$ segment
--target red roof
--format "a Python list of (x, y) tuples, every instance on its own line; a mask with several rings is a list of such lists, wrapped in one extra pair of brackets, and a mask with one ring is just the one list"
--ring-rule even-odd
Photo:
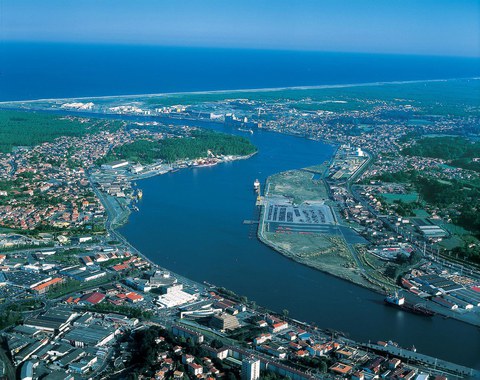
[(44, 289), (48, 289), (49, 287), (59, 283), (64, 281), (63, 280), (62, 278), (55, 278), (48, 281), (34, 287), (33, 290), (38, 291), (40, 291)]
[(99, 303), (100, 302), (106, 297), (104, 294), (97, 292), (93, 292), (83, 296), (81, 299), (83, 302), (87, 302), (94, 305)]
[(122, 271), (128, 268), (128, 266), (124, 264), (117, 264), (112, 267), (113, 270), (118, 271), (116, 272)]
[(126, 294), (126, 296), (129, 300), (134, 301), (144, 300), (142, 299), (144, 298), (140, 295), (133, 292), (129, 292), (131, 293)]

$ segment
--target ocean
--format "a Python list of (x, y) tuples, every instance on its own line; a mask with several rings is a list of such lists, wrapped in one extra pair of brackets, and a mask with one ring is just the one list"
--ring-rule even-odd
[(314, 52), (170, 47), (148, 46), (2, 42), (0, 46), (0, 101), (92, 96), (120, 95), (193, 91), (246, 89), (378, 82), (439, 79), (480, 76), (480, 59), (469, 58)]

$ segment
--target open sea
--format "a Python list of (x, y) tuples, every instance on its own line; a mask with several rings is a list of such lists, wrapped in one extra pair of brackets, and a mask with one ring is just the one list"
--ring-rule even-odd
[(171, 92), (221, 90), (340, 84), (439, 79), (480, 76), (480, 59), (468, 58), (336, 53), (288, 51), (193, 48), (116, 45), (0, 42), (0, 101), (52, 98), (158, 93)]

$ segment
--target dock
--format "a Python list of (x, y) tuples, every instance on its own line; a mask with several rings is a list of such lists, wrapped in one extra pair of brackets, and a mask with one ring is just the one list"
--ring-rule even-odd
[(259, 221), (257, 220), (245, 220), (244, 219), (243, 224), (248, 225), (259, 224)]
[(387, 353), (408, 361), (418, 363), (432, 369), (435, 372), (442, 372), (447, 375), (453, 375), (463, 377), (476, 378), (480, 378), (480, 371), (460, 365), (419, 353), (399, 347), (389, 345), (385, 346), (380, 346), (382, 345), (368, 343), (362, 346), (384, 353)]

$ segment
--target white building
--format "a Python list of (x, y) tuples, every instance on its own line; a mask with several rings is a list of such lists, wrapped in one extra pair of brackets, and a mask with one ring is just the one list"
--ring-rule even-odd
[(197, 295), (193, 295), (182, 291), (183, 290), (175, 289), (170, 292), (166, 294), (159, 296), (156, 301), (157, 305), (161, 307), (168, 308), (174, 307), (182, 305), (186, 303), (192, 302), (197, 299)]
[(251, 358), (247, 358), (243, 359), (242, 363), (241, 376), (242, 380), (255, 380), (259, 379), (260, 375), (260, 360), (253, 357), (249, 357)]
[(124, 160), (120, 160), (122, 161), (115, 161), (108, 164), (105, 164), (101, 165), (102, 170), (103, 169), (110, 170), (116, 169), (130, 165), (129, 164), (129, 162)]

